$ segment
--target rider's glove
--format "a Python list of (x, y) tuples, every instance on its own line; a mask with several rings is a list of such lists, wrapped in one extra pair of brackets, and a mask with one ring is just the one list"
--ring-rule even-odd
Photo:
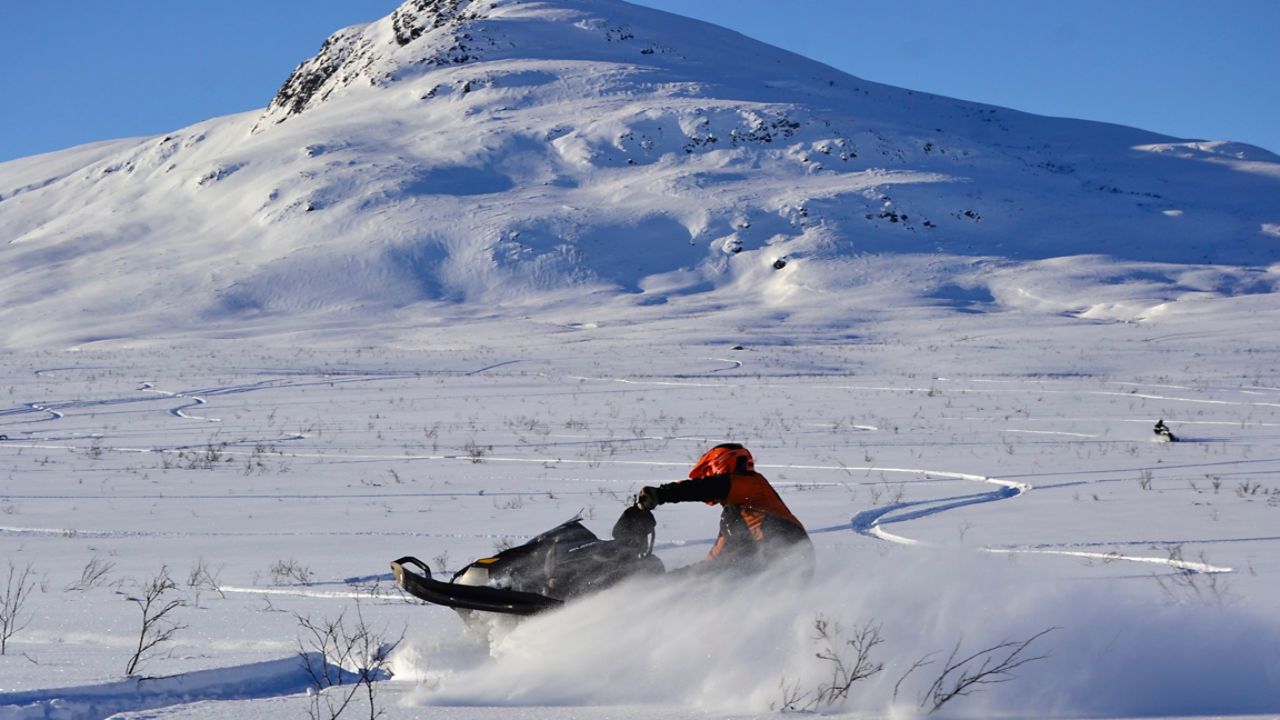
[(660, 500), (658, 496), (659, 492), (657, 488), (645, 486), (639, 493), (636, 500), (636, 506), (644, 510), (651, 510), (659, 504)]

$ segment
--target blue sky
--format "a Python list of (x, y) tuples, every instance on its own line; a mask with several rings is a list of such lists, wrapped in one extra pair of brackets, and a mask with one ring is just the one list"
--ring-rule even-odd
[[(1280, 2), (1271, 0), (994, 0), (638, 0), (641, 4), (709, 21), (821, 61), (868, 80), (1041, 114), (1114, 122), (1181, 137), (1238, 140), (1280, 152)], [(296, 63), (314, 54), (332, 30), (389, 15), (398, 0), (221, 0), (212, 3), (165, 0), (62, 0), (57, 3), (0, 1), (0, 161), (99, 140), (164, 133), (210, 118), (265, 106)]]

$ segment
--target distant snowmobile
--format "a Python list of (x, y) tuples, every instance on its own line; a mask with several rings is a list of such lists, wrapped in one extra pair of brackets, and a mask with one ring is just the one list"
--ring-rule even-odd
[(1177, 442), (1178, 439), (1165, 424), (1161, 418), (1155, 425), (1153, 429), (1154, 433), (1163, 441), (1172, 442)]
[(454, 608), (468, 621), (472, 611), (519, 615), (529, 615), (560, 606), (567, 600), (602, 590), (626, 578), (662, 574), (666, 571), (661, 559), (652, 554), (656, 523), (651, 511), (630, 505), (614, 525), (611, 540), (600, 539), (582, 524), (582, 517), (578, 516), (520, 545), (472, 562), (454, 574), (449, 581), (434, 579), (428, 567), (417, 558), (406, 556), (392, 562), (391, 567), (397, 583), (413, 596), (428, 602)]

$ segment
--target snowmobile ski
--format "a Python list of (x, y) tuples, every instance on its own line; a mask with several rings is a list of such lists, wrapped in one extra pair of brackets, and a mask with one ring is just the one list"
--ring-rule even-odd
[[(430, 603), (466, 610), (476, 610), (506, 614), (529, 615), (561, 605), (562, 601), (535, 593), (507, 589), (447, 582), (433, 579), (428, 566), (412, 556), (406, 556), (390, 563), (396, 582), (413, 596)], [(421, 572), (416, 572), (410, 567), (415, 567)]]

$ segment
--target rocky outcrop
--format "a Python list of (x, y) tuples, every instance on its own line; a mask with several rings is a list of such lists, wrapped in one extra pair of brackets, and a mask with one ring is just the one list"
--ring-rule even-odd
[(389, 16), (373, 23), (343, 29), (329, 37), (315, 56), (299, 64), (284, 83), (254, 127), (254, 132), (303, 112), (323, 101), (333, 93), (356, 84), (386, 85), (393, 81), (397, 66), (416, 65), (436, 66), (465, 63), (479, 58), (478, 46), (468, 27), (473, 21), (483, 18), (480, 7), (488, 8), (494, 5), (471, 0), (407, 0)]

